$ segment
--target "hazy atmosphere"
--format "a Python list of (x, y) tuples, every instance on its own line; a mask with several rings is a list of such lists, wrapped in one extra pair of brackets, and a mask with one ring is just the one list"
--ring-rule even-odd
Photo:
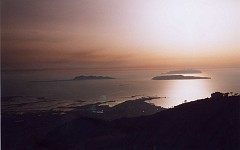
[(240, 150), (240, 23), (240, 0), (1, 0), (1, 126), (1, 144), (0, 149), (8, 150), (136, 150)]
[(173, 67), (178, 68), (182, 67), (191, 68), (201, 67), (205, 68), (224, 67), (240, 67), (240, 32), (239, 28), (240, 24), (240, 2), (237, 0), (195, 0), (197, 1), (185, 0), (181, 1), (175, 0), (125, 0), (119, 1), (107, 0), (14, 0), (3, 0), (1, 5), (2, 9), (2, 34), (2, 70), (46, 69), (87, 68), (162, 68)]

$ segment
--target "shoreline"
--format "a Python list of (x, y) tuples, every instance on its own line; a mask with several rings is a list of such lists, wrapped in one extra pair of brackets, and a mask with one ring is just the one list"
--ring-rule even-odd
[[(163, 98), (165, 97), (149, 96), (144, 96), (138, 97), (134, 95), (127, 98), (136, 98), (132, 99), (125, 100), (112, 106), (109, 104), (116, 102), (112, 100), (108, 101), (99, 102), (91, 103), (86, 103), (86, 101), (78, 100), (79, 101), (73, 100), (69, 101), (65, 100), (57, 100), (51, 99), (44, 97), (18, 96), (2, 97), (2, 113), (22, 114), (27, 113), (36, 112), (44, 112), (51, 111), (61, 113), (80, 113), (85, 115), (83, 116), (93, 116), (97, 118), (101, 118), (114, 119), (119, 118), (123, 116), (134, 116), (147, 115), (155, 113), (161, 110), (167, 109), (160, 106), (156, 106), (148, 101)], [(120, 114), (117, 112), (125, 110), (125, 113)], [(126, 106), (129, 109), (125, 109)]]
[[(57, 112), (52, 110), (40, 112), (31, 112), (24, 114), (11, 114), (4, 112), (2, 114), (2, 149), (57, 149), (61, 150), (70, 149), (124, 149), (128, 150), (136, 148), (139, 149), (167, 149), (171, 150), (184, 149), (193, 149), (192, 144), (197, 149), (204, 149), (209, 150), (216, 147), (223, 147), (229, 149), (236, 150), (240, 148), (238, 141), (239, 135), (239, 127), (240, 121), (239, 117), (240, 95), (230, 96), (217, 92), (209, 98), (202, 99), (186, 103), (146, 116), (129, 117), (123, 116), (112, 120), (95, 117), (87, 115), (80, 111), (72, 111), (65, 113)], [(134, 101), (140, 103), (150, 98), (145, 98)], [(118, 109), (121, 113), (125, 113), (122, 109)], [(126, 109), (125, 105), (122, 106)], [(173, 143), (175, 143), (173, 148)]]

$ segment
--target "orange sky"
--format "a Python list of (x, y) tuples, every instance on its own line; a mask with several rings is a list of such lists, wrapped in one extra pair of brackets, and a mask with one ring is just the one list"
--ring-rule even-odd
[(185, 0), (181, 1), (175, 0), (125, 0), (119, 1), (107, 0), (21, 0), (2, 0), (2, 29), (1, 33), (2, 69), (31, 69), (54, 68), (118, 68), (141, 67), (166, 68), (171, 67), (198, 68), (221, 67), (240, 67), (240, 2), (237, 0)]

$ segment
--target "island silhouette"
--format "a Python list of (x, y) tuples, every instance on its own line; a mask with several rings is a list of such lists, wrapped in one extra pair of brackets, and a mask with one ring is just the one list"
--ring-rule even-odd
[(97, 76), (89, 75), (91, 76), (82, 75), (81, 76), (77, 76), (72, 79), (58, 80), (50, 80), (36, 81), (30, 81), (33, 82), (56, 82), (67, 81), (71, 81), (86, 80), (104, 80), (113, 79), (117, 79), (112, 77), (106, 76)]
[(152, 78), (152, 80), (180, 80), (195, 79), (212, 79), (210, 77), (206, 77), (192, 76), (177, 75), (169, 75), (167, 76), (157, 76)]
[(193, 69), (186, 69), (184, 70), (174, 70), (164, 73), (161, 74), (197, 74), (202, 73), (202, 71)]
[(74, 80), (96, 80), (109, 79), (114, 79), (116, 78), (105, 76), (88, 76), (80, 75), (82, 76), (78, 76), (73, 79)]

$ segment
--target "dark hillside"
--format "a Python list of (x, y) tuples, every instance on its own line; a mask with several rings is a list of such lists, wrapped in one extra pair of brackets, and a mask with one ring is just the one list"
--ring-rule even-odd
[(237, 96), (235, 97), (230, 97), (218, 99), (208, 99), (200, 100), (180, 105), (172, 109), (166, 110), (151, 116), (132, 119), (122, 119), (114, 121), (115, 124), (119, 129), (128, 134), (126, 140), (128, 144), (127, 147), (131, 149), (137, 148), (152, 149), (174, 149), (178, 150), (183, 149), (212, 149), (227, 149), (239, 149), (240, 139), (240, 100)]
[(81, 117), (72, 113), (61, 115), (54, 112), (42, 112), (27, 114), (16, 115), (2, 113), (2, 149), (6, 150), (9, 149), (61, 149), (109, 149), (141, 149), (178, 150), (240, 150), (240, 96), (222, 96), (218, 97), (204, 99), (182, 104), (173, 108), (165, 110), (150, 116), (146, 116), (131, 118), (124, 118), (111, 121), (107, 121), (91, 118)]

